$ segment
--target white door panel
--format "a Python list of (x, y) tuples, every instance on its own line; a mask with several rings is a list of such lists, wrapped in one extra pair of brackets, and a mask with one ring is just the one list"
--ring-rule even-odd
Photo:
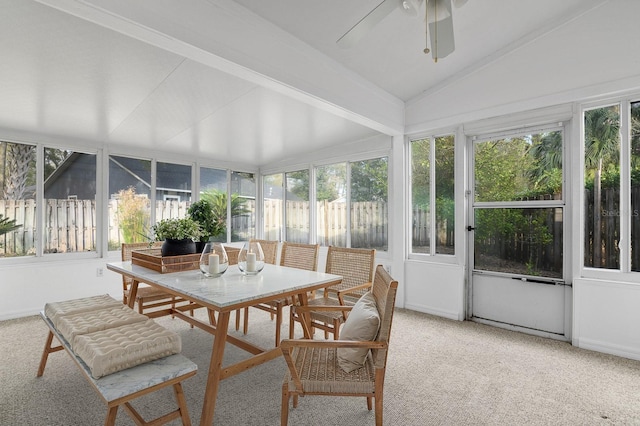
[(563, 285), (536, 283), (513, 278), (479, 273), (473, 273), (473, 317), (479, 318), (556, 334), (564, 334), (564, 317), (565, 291)]

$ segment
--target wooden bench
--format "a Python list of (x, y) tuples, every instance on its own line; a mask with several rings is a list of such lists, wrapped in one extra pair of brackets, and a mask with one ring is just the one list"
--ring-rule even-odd
[[(108, 409), (104, 425), (115, 425), (118, 408), (122, 405), (137, 425), (164, 424), (180, 417), (183, 425), (191, 425), (186, 403), (183, 392), (181, 382), (197, 373), (197, 365), (179, 353), (167, 356), (140, 364), (123, 370), (108, 374), (96, 379), (87, 363), (75, 353), (70, 343), (60, 332), (43, 310), (40, 315), (49, 328), (49, 332), (39, 366), (37, 376), (41, 377), (44, 372), (49, 353), (66, 350), (87, 380), (107, 404)], [(130, 402), (134, 399), (168, 386), (173, 386), (178, 408), (173, 411), (148, 422), (134, 409)], [(61, 344), (57, 346), (53, 346), (54, 335)]]

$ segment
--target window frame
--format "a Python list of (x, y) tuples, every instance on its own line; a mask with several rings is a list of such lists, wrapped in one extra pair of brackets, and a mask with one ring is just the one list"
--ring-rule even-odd
[[(341, 163), (347, 163), (346, 178), (347, 191), (346, 198), (347, 202), (351, 203), (351, 170), (349, 164), (355, 162), (372, 160), (387, 157), (387, 197), (388, 207), (387, 216), (389, 217), (387, 243), (388, 251), (377, 250), (376, 256), (381, 255), (380, 258), (385, 258), (389, 256), (390, 249), (392, 242), (390, 237), (392, 224), (392, 210), (389, 206), (389, 201), (390, 197), (389, 190), (393, 188), (393, 178), (392, 149), (391, 147), (383, 149), (373, 149), (364, 153), (345, 155), (341, 157), (329, 157), (316, 162), (304, 164), (298, 163), (279, 168), (260, 169), (260, 180), (262, 181), (264, 176), (279, 174), (283, 174), (283, 187), (284, 185), (284, 174), (302, 170), (309, 170), (309, 187), (310, 193), (309, 197), (310, 203), (315, 205), (317, 200), (316, 193), (316, 168)], [(310, 209), (310, 234), (309, 243), (314, 244), (317, 242), (317, 213), (315, 208)], [(347, 224), (349, 231), (346, 238), (347, 242), (347, 247), (351, 247), (351, 224), (350, 215), (347, 215)], [(286, 241), (285, 217), (283, 219), (281, 237), (282, 241)], [(259, 228), (262, 233), (264, 230), (264, 225)], [(283, 197), (283, 202), (286, 202), (286, 197)]]
[[(103, 199), (105, 192), (103, 176), (104, 168), (104, 153), (102, 149), (92, 149), (72, 143), (62, 143), (45, 139), (40, 141), (22, 140), (9, 137), (1, 137), (2, 141), (7, 143), (27, 145), (35, 147), (36, 151), (35, 169), (35, 186), (36, 190), (35, 203), (35, 217), (37, 231), (35, 237), (35, 253), (31, 255), (6, 257), (0, 258), (0, 265), (15, 265), (45, 262), (53, 262), (63, 260), (94, 259), (103, 257), (103, 253), (107, 252), (105, 215), (106, 203)], [(95, 184), (96, 222), (95, 251), (79, 251), (59, 253), (44, 253), (45, 227), (44, 169), (45, 157), (45, 149), (55, 149), (71, 151), (77, 153), (95, 156)]]
[[(407, 227), (405, 232), (406, 238), (407, 256), (409, 260), (436, 261), (443, 263), (457, 263), (463, 251), (459, 246), (460, 242), (458, 225), (456, 224), (454, 242), (454, 254), (437, 253), (436, 241), (433, 237), (437, 230), (436, 217), (437, 213), (436, 204), (436, 169), (434, 165), (436, 161), (436, 139), (444, 137), (453, 136), (454, 140), (454, 204), (455, 208), (454, 217), (458, 224), (460, 216), (458, 212), (460, 209), (458, 196), (459, 168), (457, 159), (458, 155), (460, 135), (458, 131), (449, 129), (444, 131), (425, 134), (409, 135), (406, 140), (406, 174), (405, 178), (407, 199), (406, 206)], [(413, 158), (413, 142), (429, 139), (429, 161), (430, 167), (429, 196), (431, 208), (429, 213), (430, 219), (429, 234), (430, 232), (429, 253), (423, 253), (413, 252)]]
[(620, 236), (630, 236), (621, 239), (618, 244), (620, 252), (620, 268), (614, 269), (596, 268), (585, 266), (584, 261), (585, 251), (584, 247), (585, 235), (584, 224), (586, 220), (584, 208), (585, 198), (583, 190), (577, 191), (575, 205), (581, 207), (575, 209), (579, 224), (579, 229), (575, 230), (576, 242), (579, 248), (576, 252), (574, 260), (581, 278), (615, 281), (640, 284), (640, 272), (631, 270), (631, 242), (630, 233), (632, 216), (631, 207), (631, 103), (640, 102), (640, 93), (613, 98), (605, 98), (591, 102), (579, 104), (574, 120), (576, 124), (579, 144), (578, 149), (578, 165), (575, 175), (580, 187), (584, 189), (585, 173), (585, 113), (591, 110), (618, 105), (620, 113), (619, 134), (620, 146)]

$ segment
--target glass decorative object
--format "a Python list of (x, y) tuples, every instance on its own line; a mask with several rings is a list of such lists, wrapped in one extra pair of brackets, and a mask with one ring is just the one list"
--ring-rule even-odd
[(238, 267), (241, 272), (246, 275), (257, 275), (264, 267), (265, 263), (263, 250), (259, 242), (246, 242), (238, 254)]
[(218, 277), (225, 273), (229, 265), (228, 257), (225, 249), (221, 242), (207, 242), (204, 247), (200, 259), (200, 270), (205, 277)]

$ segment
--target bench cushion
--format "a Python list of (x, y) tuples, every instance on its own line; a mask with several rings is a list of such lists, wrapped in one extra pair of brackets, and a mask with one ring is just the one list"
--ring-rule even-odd
[(147, 321), (148, 317), (138, 313), (120, 303), (119, 306), (103, 308), (88, 312), (81, 312), (73, 314), (58, 315), (58, 320), (57, 329), (65, 338), (73, 349), (73, 343), (76, 336), (95, 332), (124, 325)]
[(65, 315), (94, 311), (94, 310), (109, 307), (117, 307), (122, 306), (122, 302), (115, 299), (106, 294), (104, 295), (93, 296), (65, 301), (47, 303), (44, 310), (45, 314), (52, 322), (57, 329), (59, 325), (58, 323), (60, 316)]
[(181, 341), (179, 335), (162, 327), (151, 320), (143, 321), (76, 336), (71, 344), (76, 355), (83, 360), (91, 372), (92, 377), (96, 379), (109, 374), (177, 353), (181, 352)]

